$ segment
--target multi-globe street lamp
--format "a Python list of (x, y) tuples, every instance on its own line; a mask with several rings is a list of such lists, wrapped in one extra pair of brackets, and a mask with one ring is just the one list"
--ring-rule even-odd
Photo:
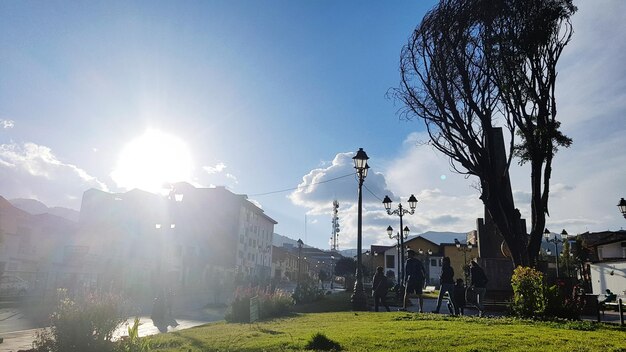
[(465, 280), (465, 284), (468, 285), (469, 283), (469, 271), (467, 265), (467, 253), (471, 251), (473, 247), (472, 243), (468, 241), (466, 244), (462, 244), (459, 240), (455, 238), (454, 241), (457, 250), (462, 251), (464, 255), (464, 266), (463, 268)]
[(550, 237), (551, 233), (546, 227), (544, 231), (544, 236), (546, 240), (547, 243), (554, 243), (555, 249), (555, 253), (556, 275), (557, 279), (559, 276), (559, 263), (558, 259), (559, 257), (558, 244), (563, 243), (567, 240), (568, 234), (567, 232), (564, 228), (561, 233), (561, 238), (557, 238), (557, 234), (555, 232), (553, 240), (552, 238), (551, 240)]
[[(407, 214), (413, 215), (415, 213), (415, 209), (417, 205), (417, 200), (412, 193), (408, 200), (409, 206), (409, 210), (403, 208), (402, 204), (400, 202), (397, 209), (391, 210), (392, 200), (386, 195), (383, 201), (384, 206), (389, 216), (390, 215), (395, 215), (399, 216), (400, 220), (400, 229), (403, 229), (403, 216)], [(401, 264), (405, 263), (404, 262), (404, 237), (400, 235), (400, 256)], [(399, 266), (399, 271), (401, 268)], [(408, 230), (408, 228), (405, 229)]]
[(362, 263), (362, 188), (364, 180), (367, 175), (369, 167), (366, 162), (369, 158), (363, 149), (360, 147), (356, 154), (352, 159), (354, 160), (354, 167), (356, 170), (358, 178), (358, 205), (357, 228), (357, 265), (355, 274), (356, 278), (353, 295), (352, 295), (351, 299), (353, 310), (358, 311), (367, 311), (367, 303), (363, 285), (363, 275), (361, 267)]
[(407, 238), (410, 231), (407, 225), (404, 228), (402, 234), (398, 233), (395, 235), (393, 235), (393, 228), (389, 225), (386, 231), (390, 239), (396, 239), (397, 243), (397, 269), (397, 276), (398, 274), (397, 281), (399, 285), (403, 279), (401, 270), (402, 268), (402, 263), (400, 258), (402, 249), (401, 248), (401, 241), (403, 244), (403, 240)]
[(620, 211), (624, 217), (625, 219), (626, 217), (626, 200), (623, 198), (621, 198), (617, 206), (618, 206)]

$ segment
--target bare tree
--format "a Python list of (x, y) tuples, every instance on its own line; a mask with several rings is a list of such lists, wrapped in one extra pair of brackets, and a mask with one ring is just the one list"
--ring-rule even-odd
[(457, 172), (478, 177), (480, 181), (481, 199), (495, 222), (510, 250), (515, 264), (527, 264), (528, 258), (526, 250), (527, 238), (522, 230), (520, 213), (515, 207), (509, 188), (508, 169), (512, 156), (501, 157), (495, 147), (497, 135), (493, 130), (501, 125), (508, 133), (513, 144), (515, 127), (499, 110), (499, 94), (484, 45), (484, 28), (480, 14), (484, 13), (484, 2), (473, 0), (445, 0), (426, 14), (421, 24), (417, 27), (408, 43), (402, 50), (400, 63), (401, 79), (400, 87), (394, 90), (394, 95), (404, 103), (403, 117), (410, 118), (416, 116), (424, 120), (433, 147), (451, 158), (451, 164)]
[(559, 146), (568, 147), (573, 141), (559, 131), (560, 122), (556, 118), (557, 114), (555, 92), (557, 74), (556, 65), (564, 48), (570, 41), (573, 32), (570, 18), (577, 11), (571, 0), (529, 0), (525, 1), (509, 0), (497, 0), (489, 7), (494, 15), (486, 25), (489, 29), (489, 36), (486, 41), (495, 65), (494, 75), (507, 116), (517, 127), (521, 142), (515, 146), (515, 152), (521, 163), (529, 162), (531, 167), (531, 227), (528, 251), (531, 262), (535, 260), (539, 250), (546, 221), (546, 215), (549, 215), (548, 204), (553, 157)]
[[(558, 131), (554, 86), (556, 78), (556, 62), (571, 36), (571, 26), (569, 19), (575, 10), (570, 0), (443, 0), (428, 12), (402, 51), (400, 64), (401, 84), (392, 93), (405, 104), (401, 115), (407, 118), (419, 117), (424, 121), (433, 147), (450, 157), (453, 169), (461, 173), (479, 177), (481, 198), (509, 248), (515, 265), (530, 265), (537, 255), (545, 222), (552, 158), (558, 146), (567, 146), (572, 142)], [(520, 213), (515, 207), (511, 194), (508, 171), (513, 155), (531, 163), (532, 215), (531, 239), (523, 230)], [(502, 156), (495, 147), (499, 135), (493, 132), (497, 126), (508, 131), (510, 143), (508, 155)], [(521, 136), (521, 143), (515, 144), (516, 132)]]

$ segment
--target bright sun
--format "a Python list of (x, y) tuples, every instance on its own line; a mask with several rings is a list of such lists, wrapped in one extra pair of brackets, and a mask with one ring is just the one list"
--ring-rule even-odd
[(152, 192), (159, 192), (169, 183), (190, 180), (193, 168), (191, 155), (185, 143), (177, 137), (155, 130), (148, 130), (142, 135), (134, 139), (123, 148), (114, 171), (110, 175), (118, 186), (128, 189), (138, 188)]

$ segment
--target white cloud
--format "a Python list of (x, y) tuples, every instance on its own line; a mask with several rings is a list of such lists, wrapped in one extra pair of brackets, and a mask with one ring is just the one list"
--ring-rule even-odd
[(224, 172), (228, 167), (225, 163), (219, 162), (212, 166), (210, 165), (201, 167), (204, 172), (195, 179), (199, 179), (198, 183), (205, 185), (211, 185), (212, 188), (215, 185), (222, 185), (230, 189), (234, 189), (239, 182), (237, 176), (230, 172)]
[(86, 171), (74, 165), (62, 162), (55, 156), (50, 148), (32, 143), (24, 143), (23, 145), (13, 144), (0, 144), (0, 194), (7, 198), (21, 197), (38, 199), (50, 206), (60, 205), (75, 208), (79, 208), (81, 195), (87, 188), (96, 188), (104, 190), (108, 190), (107, 186), (94, 177), (89, 175)]
[(238, 184), (238, 180), (236, 176), (232, 174), (228, 173), (225, 174), (227, 175), (225, 175), (227, 179), (231, 180), (236, 184)]
[(4, 129), (9, 129), (13, 128), (15, 123), (14, 122), (13, 120), (4, 119), (0, 119), (0, 127), (2, 127)]
[[(330, 163), (322, 163), (323, 167), (314, 169), (304, 176), (297, 189), (288, 196), (293, 203), (309, 209), (308, 214), (313, 215), (324, 215), (330, 218), (333, 200), (338, 200), (340, 204), (340, 209), (339, 213), (341, 230), (339, 240), (340, 248), (350, 248), (354, 247), (356, 236), (358, 185), (352, 159), (354, 152), (338, 153)], [(392, 197), (396, 196), (388, 189), (384, 175), (380, 171), (374, 172), (371, 168), (364, 182), (363, 195), (363, 230), (364, 238), (374, 238), (383, 233), (379, 227), (372, 224), (382, 223), (383, 219), (384, 209), (381, 203), (383, 196), (387, 194)]]
[(222, 162), (220, 162), (214, 166), (204, 166), (203, 169), (209, 174), (213, 174), (220, 173), (228, 167)]

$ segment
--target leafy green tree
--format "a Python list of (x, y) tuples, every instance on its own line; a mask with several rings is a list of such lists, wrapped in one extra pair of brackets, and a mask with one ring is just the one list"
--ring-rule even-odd
[(356, 269), (356, 261), (352, 258), (344, 257), (336, 261), (335, 266), (335, 275), (340, 276), (349, 277), (353, 277), (355, 273)]

